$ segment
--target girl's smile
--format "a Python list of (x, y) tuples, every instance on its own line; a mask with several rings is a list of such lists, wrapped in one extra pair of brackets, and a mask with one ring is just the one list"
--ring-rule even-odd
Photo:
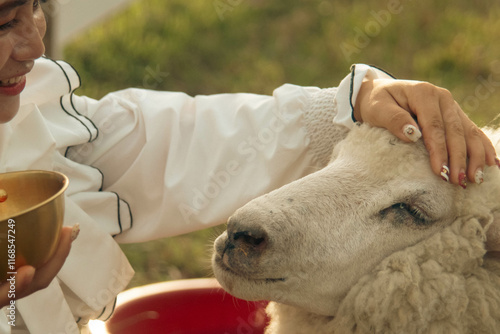
[(23, 90), (26, 84), (26, 79), (25, 74), (21, 76), (13, 77), (9, 79), (4, 80), (0, 80), (0, 94), (6, 95), (9, 96), (15, 96), (20, 94)]
[(34, 60), (42, 56), (44, 52), (44, 47), (42, 39), (46, 30), (46, 25), (44, 15), (39, 0), (0, 0), (0, 124), (8, 122), (14, 118), (18, 111), (20, 103), (20, 94), (24, 90), (26, 83), (26, 79), (25, 75), (30, 72), (34, 64)]

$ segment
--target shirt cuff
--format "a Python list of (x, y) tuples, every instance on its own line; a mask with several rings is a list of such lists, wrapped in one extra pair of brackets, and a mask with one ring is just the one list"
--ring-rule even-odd
[(334, 105), (336, 105), (337, 113), (333, 120), (335, 124), (343, 125), (349, 128), (352, 128), (356, 121), (353, 115), (355, 101), (362, 83), (365, 78), (369, 80), (380, 79), (395, 79), (392, 75), (376, 67), (364, 64), (355, 64), (351, 66), (351, 73), (343, 79), (338, 87), (337, 93), (334, 99)]

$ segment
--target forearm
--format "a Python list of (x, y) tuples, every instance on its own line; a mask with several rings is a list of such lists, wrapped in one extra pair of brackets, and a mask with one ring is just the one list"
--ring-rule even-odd
[(89, 116), (100, 129), (97, 141), (70, 150), (69, 156), (76, 161), (98, 167), (104, 174), (104, 189), (119, 193), (131, 206), (134, 217), (134, 236), (140, 234), (141, 222), (148, 221), (146, 234), (139, 239), (182, 233), (223, 222), (236, 209), (250, 199), (299, 178), (324, 166), (328, 160), (334, 143), (341, 139), (346, 130), (343, 126), (335, 126), (332, 121), (336, 111), (332, 102), (336, 90), (286, 85), (277, 89), (272, 96), (248, 94), (230, 94), (191, 97), (178, 93), (131, 91), (120, 92), (101, 102), (85, 101)]

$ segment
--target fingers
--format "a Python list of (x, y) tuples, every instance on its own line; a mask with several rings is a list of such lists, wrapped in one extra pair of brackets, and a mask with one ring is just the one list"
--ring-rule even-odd
[(417, 140), (422, 136), (430, 157), (432, 171), (445, 180), (466, 188), (468, 182), (481, 183), (483, 179), (483, 172), (485, 165), (500, 164), (495, 160), (496, 156), (495, 150), (489, 139), (467, 116), (462, 110), (449, 91), (426, 82), (374, 80), (372, 84), (366, 86), (367, 92), (357, 96), (363, 120), (373, 125), (386, 128), (402, 140), (408, 142)]
[(441, 132), (438, 137), (425, 138), (427, 147), (433, 145), (437, 146), (436, 150), (440, 153), (433, 156), (431, 154), (431, 159), (434, 169), (439, 163), (439, 161), (448, 166), (450, 171), (449, 180), (451, 183), (460, 185), (463, 189), (467, 187), (467, 178), (466, 174), (467, 164), (467, 142), (465, 138), (465, 132), (461, 116), (462, 111), (449, 92), (445, 90), (441, 90), (438, 94), (439, 102), (439, 110), (432, 111), (438, 113), (441, 111), (441, 115), (440, 119), (442, 123), (441, 128)]
[[(8, 280), (7, 283), (3, 283), (0, 287), (0, 308), (9, 304), (11, 299), (17, 296), (18, 292), (23, 292), (31, 283), (34, 277), (35, 272), (35, 268), (31, 266), (25, 266), (18, 268), (17, 273), (15, 276), (15, 280), (12, 281)], [(11, 281), (14, 285), (12, 287)]]
[(469, 160), (467, 174), (468, 179), (477, 184), (481, 184), (483, 181), (483, 172), (485, 164), (486, 158), (485, 142), (482, 137), (482, 133), (464, 114), (463, 118), (464, 120), (466, 136), (465, 136), (467, 143), (467, 153)]
[(434, 172), (439, 175), (440, 165), (448, 166), (450, 182), (466, 188), (468, 182), (473, 182), (479, 184), (483, 182), (483, 172), (485, 164), (493, 159), (495, 155), (493, 146), (486, 136), (466, 115), (447, 90), (424, 83), (425, 88), (421, 90), (428, 97), (428, 101), (440, 101), (436, 103), (420, 103), (410, 100), (411, 106), (418, 118), (423, 133), (424, 141), (431, 157), (431, 165)]
[[(375, 126), (386, 128), (400, 139), (407, 142), (413, 141), (417, 141), (422, 135), (416, 122), (408, 111), (400, 106), (407, 104), (403, 90), (398, 86), (393, 86), (394, 80), (377, 79), (363, 83), (358, 94), (358, 98), (355, 105), (354, 112), (357, 120), (361, 120)], [(391, 86), (391, 90), (380, 89), (374, 88), (375, 84), (386, 84)], [(407, 82), (400, 81), (403, 86)], [(365, 110), (362, 115), (360, 109)]]
[(25, 289), (19, 290), (16, 296), (19, 299), (38, 291), (47, 287), (61, 269), (70, 251), (72, 241), (75, 240), (79, 230), (79, 226), (74, 225), (77, 227), (63, 227), (57, 249), (51, 259), (43, 266), (39, 268), (34, 272), (34, 276), (31, 283)]
[[(488, 137), (473, 123), (454, 100), (449, 92), (444, 89), (444, 96), (441, 96), (440, 104), (446, 145), (448, 154), (448, 160), (450, 168), (450, 182), (457, 184), (465, 189), (468, 183), (482, 184), (483, 180), (483, 173), (485, 165), (493, 165), (495, 161), (496, 153), (494, 148)], [(430, 143), (432, 146), (432, 138)]]
[(418, 123), (422, 131), (423, 139), (430, 156), (431, 163), (431, 167), (434, 173), (447, 181), (465, 186), (466, 151), (466, 143), (464, 137), (464, 131), (462, 126), (460, 117), (456, 108), (456, 104), (450, 93), (445, 90), (424, 82), (415, 82), (410, 90), (404, 92), (408, 97), (408, 109), (417, 116)]
[(0, 308), (9, 304), (11, 300), (23, 298), (37, 291), (47, 287), (61, 269), (70, 251), (72, 242), (76, 239), (80, 230), (79, 223), (72, 227), (63, 227), (57, 249), (51, 259), (44, 265), (36, 270), (31, 266), (23, 266), (17, 269), (17, 274), (9, 281), (0, 285)]
[(395, 104), (384, 106), (383, 110), (377, 112), (378, 116), (372, 119), (369, 123), (375, 126), (384, 127), (400, 139), (406, 142), (414, 142), (421, 138), (422, 134), (418, 125), (409, 112)]
[(56, 250), (52, 258), (43, 266), (38, 269), (35, 274), (34, 281), (35, 284), (32, 284), (27, 292), (32, 294), (31, 290), (36, 291), (47, 287), (62, 267), (66, 259), (69, 254), (71, 247), (71, 241), (72, 227), (64, 227), (61, 233), (60, 241)]
[(496, 152), (490, 140), (465, 114), (462, 115), (465, 132), (465, 137), (467, 141), (467, 152), (469, 160), (468, 163), (467, 177), (473, 182), (480, 185), (483, 181), (483, 172), (485, 165), (495, 165)]

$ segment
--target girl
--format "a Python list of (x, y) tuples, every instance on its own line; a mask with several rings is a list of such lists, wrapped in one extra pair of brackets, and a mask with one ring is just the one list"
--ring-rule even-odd
[[(433, 171), (445, 181), (465, 187), (467, 179), (480, 183), (483, 166), (498, 163), (493, 147), (487, 138), (465, 115), (448, 91), (424, 82), (395, 80), (380, 70), (364, 65), (356, 65), (337, 88), (324, 89), (286, 85), (275, 90), (273, 96), (246, 94), (229, 94), (190, 97), (184, 94), (131, 89), (113, 93), (98, 101), (72, 94), (80, 84), (77, 72), (68, 64), (43, 58), (44, 46), (42, 41), (46, 28), (40, 2), (33, 0), (0, 0), (0, 172), (33, 169), (58, 170), (69, 176), (70, 185), (66, 193), (65, 224), (79, 223), (82, 230), (77, 242), (72, 243), (78, 233), (78, 226), (64, 228), (59, 247), (51, 260), (41, 268), (20, 267), (16, 280), (16, 327), (12, 327), (7, 318), (0, 316), (0, 332), (55, 333), (78, 333), (84, 330), (89, 319), (107, 319), (112, 313), (116, 295), (126, 287), (134, 273), (116, 242), (137, 242), (184, 233), (222, 223), (236, 209), (251, 199), (324, 166), (334, 146), (357, 121), (387, 128), (402, 140), (409, 142), (417, 140), (422, 136), (429, 151)], [(8, 283), (0, 286), (0, 306), (9, 305)]]

